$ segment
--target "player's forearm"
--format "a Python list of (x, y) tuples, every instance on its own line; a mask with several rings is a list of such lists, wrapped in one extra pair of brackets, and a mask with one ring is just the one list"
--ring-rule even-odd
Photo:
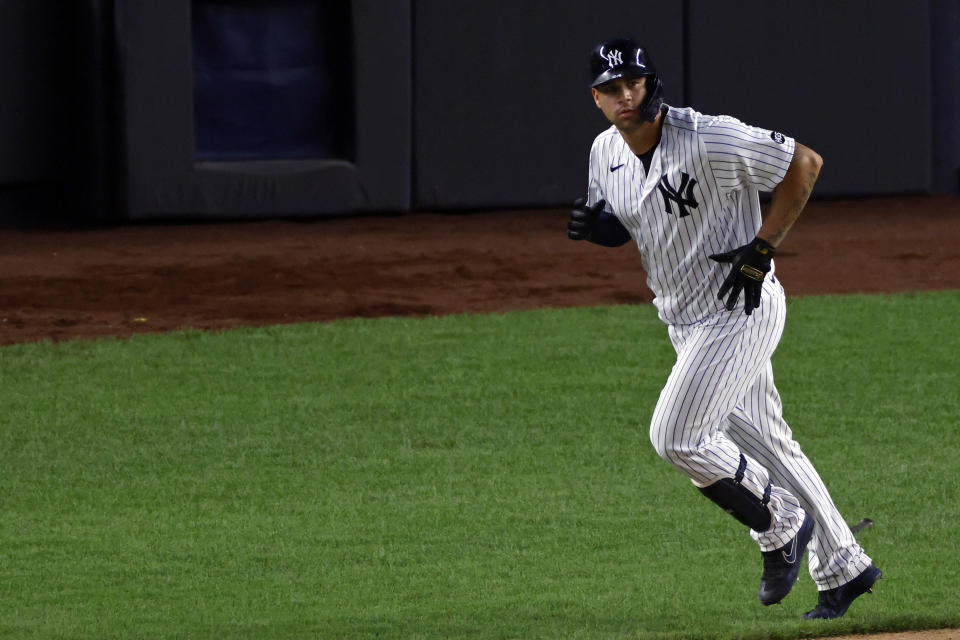
[(775, 247), (780, 244), (806, 205), (822, 166), (822, 159), (817, 153), (801, 144), (797, 143), (793, 158), (786, 174), (781, 182), (774, 190), (771, 204), (767, 215), (758, 233), (758, 237), (768, 242)]
[(589, 240), (595, 244), (608, 247), (620, 247), (631, 239), (631, 235), (615, 215), (606, 211), (601, 211), (599, 215)]

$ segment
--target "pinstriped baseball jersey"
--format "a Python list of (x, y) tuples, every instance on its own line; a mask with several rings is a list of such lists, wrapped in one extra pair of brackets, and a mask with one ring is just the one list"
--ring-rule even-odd
[[(590, 151), (588, 205), (604, 199), (608, 210), (616, 216), (636, 241), (661, 320), (669, 324), (693, 324), (725, 309), (716, 295), (730, 267), (710, 260), (708, 256), (741, 246), (753, 240), (762, 222), (758, 192), (773, 190), (786, 174), (795, 149), (794, 139), (769, 130), (749, 126), (730, 116), (708, 116), (689, 108), (665, 107), (661, 139), (652, 157), (648, 173), (614, 126), (597, 136)], [(737, 309), (742, 314), (743, 297), (739, 298)], [(773, 282), (773, 267), (769, 279)]]
[[(632, 236), (639, 248), (660, 317), (666, 324), (677, 357), (658, 399), (650, 420), (650, 441), (659, 456), (689, 478), (708, 497), (749, 527), (764, 556), (764, 572), (758, 597), (763, 605), (777, 602), (792, 588), (795, 574), (784, 571), (799, 561), (800, 543), (810, 550), (809, 570), (820, 591), (836, 588), (863, 574), (873, 564), (847, 526), (817, 472), (791, 434), (773, 379), (771, 359), (785, 327), (786, 297), (772, 270), (762, 280), (762, 294), (746, 315), (743, 294), (730, 312), (717, 296), (728, 276), (736, 273), (738, 265), (709, 259), (751, 244), (762, 226), (759, 190), (773, 191), (787, 176), (798, 143), (780, 133), (750, 126), (728, 116), (707, 116), (689, 108), (678, 109), (659, 103), (660, 80), (650, 64), (641, 64), (642, 49), (631, 40), (619, 39), (602, 44), (591, 57), (594, 101), (614, 126), (596, 137), (590, 155), (587, 205), (607, 202), (604, 216), (574, 209), (567, 235), (605, 246), (618, 246)], [(638, 158), (623, 137), (647, 141), (654, 132), (660, 136), (656, 147)], [(622, 62), (620, 48), (636, 52), (635, 65)], [(585, 220), (594, 226), (586, 235), (576, 226)], [(650, 105), (661, 104), (657, 119), (647, 112)], [(774, 215), (780, 219), (800, 211), (782, 209)], [(806, 149), (805, 159), (819, 158)], [(786, 190), (798, 195), (795, 183)]]

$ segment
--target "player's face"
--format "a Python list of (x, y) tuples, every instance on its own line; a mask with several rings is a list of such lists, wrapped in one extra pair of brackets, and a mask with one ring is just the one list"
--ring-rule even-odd
[(621, 78), (610, 81), (592, 89), (592, 93), (596, 104), (602, 111), (609, 121), (621, 129), (631, 129), (641, 126), (644, 122), (638, 110), (646, 95), (646, 77), (636, 77), (634, 78)]

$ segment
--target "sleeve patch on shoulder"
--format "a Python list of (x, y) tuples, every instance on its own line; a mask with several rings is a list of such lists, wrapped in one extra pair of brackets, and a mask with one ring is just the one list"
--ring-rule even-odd
[(785, 141), (785, 137), (782, 133), (775, 131), (771, 131), (770, 136), (773, 140), (779, 144), (783, 144)]

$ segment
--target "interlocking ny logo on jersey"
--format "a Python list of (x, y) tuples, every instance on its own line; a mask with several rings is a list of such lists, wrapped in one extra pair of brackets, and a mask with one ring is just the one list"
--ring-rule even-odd
[(698, 208), (698, 203), (694, 197), (692, 191), (697, 182), (696, 179), (691, 179), (687, 173), (681, 171), (681, 179), (679, 187), (675, 189), (670, 183), (666, 175), (662, 177), (658, 185), (658, 188), (663, 197), (665, 207), (668, 214), (672, 214), (671, 201), (675, 203), (679, 210), (678, 217), (684, 217), (690, 215), (687, 207)]

